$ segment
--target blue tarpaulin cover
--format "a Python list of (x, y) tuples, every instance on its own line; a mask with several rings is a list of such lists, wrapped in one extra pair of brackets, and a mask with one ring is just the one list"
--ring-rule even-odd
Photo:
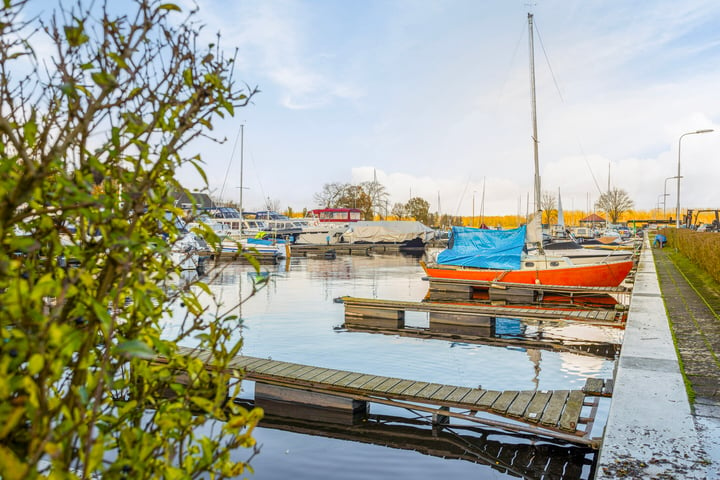
[(520, 269), (521, 256), (525, 243), (526, 226), (522, 226), (516, 229), (508, 230), (491, 230), (468, 227), (452, 227), (449, 248), (441, 252), (437, 258), (437, 263), (440, 264), (493, 269)]

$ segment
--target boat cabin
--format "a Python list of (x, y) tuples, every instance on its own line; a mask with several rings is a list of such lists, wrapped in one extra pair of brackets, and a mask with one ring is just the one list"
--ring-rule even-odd
[(328, 222), (345, 223), (361, 221), (362, 219), (362, 210), (355, 208), (325, 208), (323, 209), (315, 209), (310, 211), (308, 215), (309, 216), (316, 218), (321, 222)]

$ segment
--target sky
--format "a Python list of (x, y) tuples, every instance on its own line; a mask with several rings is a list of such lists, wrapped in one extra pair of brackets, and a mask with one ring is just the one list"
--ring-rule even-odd
[[(200, 0), (175, 2), (187, 9), (197, 3), (205, 41), (214, 42), (218, 31), (225, 51), (238, 50), (236, 79), (260, 90), (249, 106), (238, 110), (235, 117), (215, 122), (215, 134), (228, 140), (222, 144), (200, 141), (190, 148), (203, 156), (212, 194), (237, 201), (243, 164), (243, 208), (249, 211), (263, 208), (267, 198), (283, 209), (316, 208), (314, 197), (328, 182), (359, 183), (377, 178), (389, 194), (388, 206), (420, 196), (429, 202), (431, 211), (456, 215), (518, 215), (532, 207), (534, 171), (527, 13), (533, 12), (539, 160), (542, 190), (561, 196), (563, 209), (591, 211), (600, 193), (611, 187), (626, 190), (638, 209), (673, 212), (677, 201), (676, 178), (679, 160), (682, 174), (680, 197), (683, 208), (720, 207), (720, 3), (715, 0), (664, 1), (580, 0)], [(180, 170), (179, 178), (190, 190), (204, 187), (193, 168)], [(702, 129), (715, 129), (711, 134), (681, 135)]]

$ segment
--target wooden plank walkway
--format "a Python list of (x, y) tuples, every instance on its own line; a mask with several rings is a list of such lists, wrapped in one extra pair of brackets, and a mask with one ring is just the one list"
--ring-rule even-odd
[(335, 300), (344, 303), (346, 316), (372, 316), (374, 310), (379, 316), (383, 316), (381, 312), (400, 312), (411, 311), (437, 313), (467, 316), (478, 316), (524, 318), (548, 320), (578, 321), (585, 324), (617, 326), (622, 322), (626, 312), (607, 309), (580, 309), (574, 308), (570, 310), (561, 309), (476, 305), (453, 303), (444, 303), (385, 300), (344, 296)]
[(337, 255), (361, 255), (384, 254), (396, 254), (400, 252), (414, 252), (420, 255), (425, 251), (424, 247), (407, 246), (403, 244), (393, 243), (334, 243), (329, 245), (321, 244), (292, 244), (291, 249), (292, 255), (299, 256), (320, 256), (324, 255), (328, 252), (333, 252)]
[[(599, 440), (590, 436), (598, 404), (596, 393), (598, 384), (587, 390), (533, 391), (497, 391), (410, 380), (306, 365), (254, 357), (237, 356), (229, 364), (229, 368), (248, 380), (286, 387), (346, 397), (433, 413), (440, 416), (460, 418), (512, 431), (525, 432), (552, 437), (576, 444), (588, 445), (597, 449)], [(199, 358), (206, 362), (206, 368), (212, 370), (214, 366), (207, 364), (208, 352), (180, 347), (180, 353)], [(499, 419), (477, 416), (479, 412), (491, 414)]]

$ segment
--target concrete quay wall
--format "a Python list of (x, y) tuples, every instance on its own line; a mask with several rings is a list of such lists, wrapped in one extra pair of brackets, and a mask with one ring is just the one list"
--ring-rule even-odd
[(623, 478), (675, 478), (704, 480), (708, 478), (709, 469), (690, 406), (673, 341), (648, 238), (646, 238), (641, 253), (630, 305), (624, 339), (616, 369), (614, 389), (595, 476), (596, 480)]

